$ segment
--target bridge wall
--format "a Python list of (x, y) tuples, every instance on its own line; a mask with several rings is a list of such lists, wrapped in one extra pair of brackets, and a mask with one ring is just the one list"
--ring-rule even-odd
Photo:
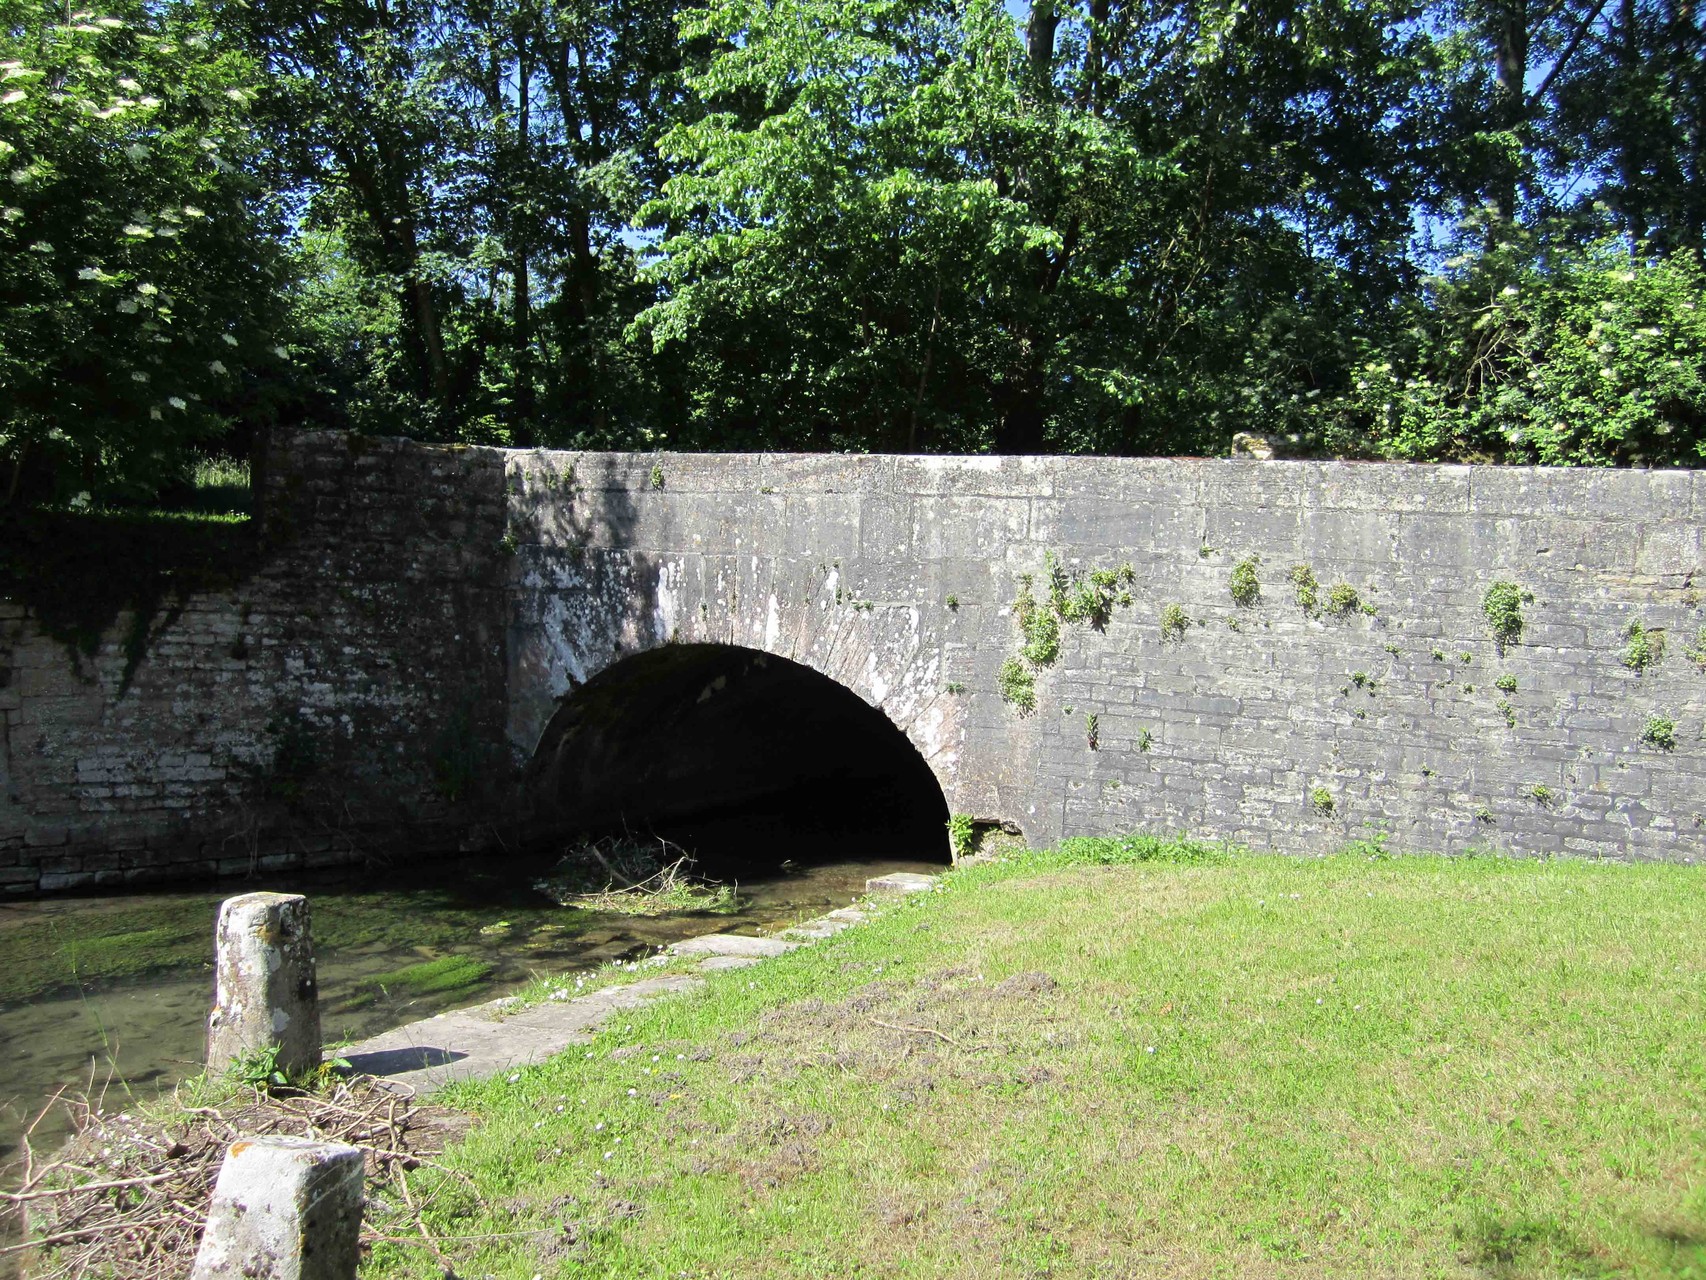
[[(151, 623), (139, 659), (131, 618), (119, 617), (91, 655), (72, 659), (28, 599), (0, 604), (0, 888), (16, 891), (347, 858), (378, 849), (478, 848), (526, 815), (518, 785), (563, 695), (624, 656), (677, 641), (730, 642), (796, 659), (853, 689), (904, 729), (941, 781), (952, 810), (1017, 824), (1031, 840), (1137, 828), (1219, 836), (1289, 851), (1317, 850), (1384, 830), (1395, 848), (1684, 859), (1706, 854), (1706, 675), (1685, 651), (1706, 621), (1698, 596), (1706, 474), (1191, 460), (568, 454), (447, 449), (306, 432), (276, 441), (264, 485), (261, 567), (236, 586), (177, 599)], [(1103, 626), (1063, 623), (1057, 659), (1031, 671), (1037, 707), (1024, 715), (1001, 695), (1001, 670), (1023, 643), (1014, 610), (1023, 574), (1046, 609), (1051, 555), (1067, 576), (1130, 567)], [(1497, 579), (1527, 591), (1521, 639), (1499, 650), (1482, 602)], [(1642, 671), (1624, 662), (1633, 621), (1664, 648)], [(1254, 557), (1259, 599), (1233, 600), (1233, 567)], [(1319, 583), (1313, 609), (1297, 600), (1295, 566)], [(1671, 747), (1642, 739), (1651, 719), (1671, 721)], [(1329, 608), (1336, 584), (1356, 591), (1357, 608)]]

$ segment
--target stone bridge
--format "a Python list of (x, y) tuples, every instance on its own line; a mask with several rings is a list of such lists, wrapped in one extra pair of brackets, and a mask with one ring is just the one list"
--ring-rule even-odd
[(1130, 830), (1185, 832), (1289, 851), (1326, 851), (1355, 838), (1389, 838), (1392, 849), (1690, 859), (1705, 852), (1706, 614), (1699, 597), (1706, 473), (1193, 460), (563, 453), (439, 447), (305, 431), (273, 440), (260, 473), (259, 551), (243, 575), (125, 604), (95, 644), (77, 645), (28, 591), (0, 605), (0, 890), (18, 892), (350, 860), (396, 848), (484, 857), (568, 830), (795, 809), (881, 853), (886, 815), (944, 848), (949, 811), (1021, 833), (1029, 842)]

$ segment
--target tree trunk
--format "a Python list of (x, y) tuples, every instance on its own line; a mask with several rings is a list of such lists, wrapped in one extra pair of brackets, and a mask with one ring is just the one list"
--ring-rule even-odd
[[(1518, 140), (1521, 153), (1527, 151), (1526, 124), (1526, 84), (1529, 50), (1529, 26), (1526, 0), (1506, 0), (1494, 13), (1495, 78), (1494, 127)], [(1506, 154), (1499, 157), (1495, 164), (1489, 193), (1503, 221), (1512, 221), (1516, 215), (1521, 157)]]
[[(526, 214), (523, 210), (512, 220), (514, 293), (513, 339), (514, 347), (514, 419), (511, 436), (517, 445), (531, 444), (535, 437), (536, 402), (532, 355), (532, 324)], [(526, 32), (519, 29), (516, 34), (518, 50), (517, 62), (518, 84), (517, 96), (519, 164), (524, 182), (531, 182), (531, 66), (526, 45)]]

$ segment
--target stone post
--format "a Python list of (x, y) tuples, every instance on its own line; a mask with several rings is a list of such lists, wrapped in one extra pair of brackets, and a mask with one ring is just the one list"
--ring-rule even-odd
[(228, 899), (221, 905), (216, 931), (215, 1000), (208, 1024), (206, 1067), (210, 1074), (222, 1074), (242, 1055), (278, 1046), (277, 1069), (291, 1074), (317, 1069), (321, 1061), (320, 1021), (307, 899), (300, 894), (254, 893)]
[(267, 1280), (355, 1280), (363, 1205), (363, 1152), (355, 1147), (297, 1137), (272, 1136), (238, 1141), (230, 1147), (220, 1169), (206, 1226), (189, 1280), (241, 1280), (245, 1277), (263, 1277)]

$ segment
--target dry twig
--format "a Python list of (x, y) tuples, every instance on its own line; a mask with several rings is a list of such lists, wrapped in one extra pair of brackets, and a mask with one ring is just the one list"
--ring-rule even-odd
[(108, 1113), (96, 1095), (63, 1096), (60, 1101), (70, 1109), (74, 1136), (50, 1163), (40, 1163), (25, 1137), (21, 1161), (22, 1183), (16, 1191), (0, 1194), (0, 1209), (27, 1216), (24, 1241), (0, 1245), (0, 1255), (24, 1252), (27, 1275), (43, 1280), (73, 1280), (88, 1274), (110, 1275), (116, 1280), (175, 1280), (187, 1274), (199, 1243), (215, 1180), (228, 1147), (238, 1139), (278, 1133), (346, 1143), (365, 1150), (369, 1201), (393, 1206), (380, 1230), (364, 1224), (364, 1240), (392, 1239), (396, 1224), (412, 1224), (448, 1274), (449, 1261), (423, 1223), (403, 1171), (427, 1164), (467, 1182), (463, 1175), (430, 1160), (466, 1127), (466, 1118), (378, 1086), (367, 1077), (336, 1081), (325, 1094), (293, 1093), (273, 1097), (254, 1089), (221, 1106), (181, 1107), (166, 1117)]

